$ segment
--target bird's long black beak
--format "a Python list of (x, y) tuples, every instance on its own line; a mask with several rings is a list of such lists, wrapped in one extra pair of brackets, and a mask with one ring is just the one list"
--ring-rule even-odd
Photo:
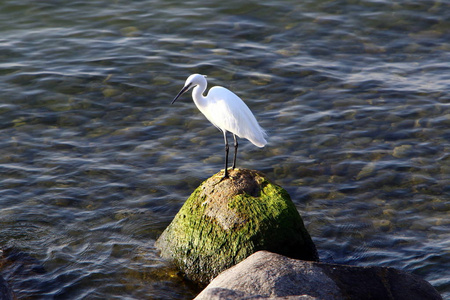
[(172, 104), (184, 93), (188, 91), (191, 86), (191, 84), (187, 84), (189, 85), (184, 86), (174, 99), (172, 100), (171, 104)]

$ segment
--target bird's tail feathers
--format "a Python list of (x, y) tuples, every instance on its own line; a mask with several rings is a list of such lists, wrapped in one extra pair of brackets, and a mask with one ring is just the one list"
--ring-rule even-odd
[(267, 136), (268, 136), (266, 131), (263, 128), (258, 125), (260, 130), (256, 133), (258, 134), (252, 134), (252, 136), (248, 138), (254, 145), (261, 148), (265, 146), (267, 143), (267, 139), (266, 141)]

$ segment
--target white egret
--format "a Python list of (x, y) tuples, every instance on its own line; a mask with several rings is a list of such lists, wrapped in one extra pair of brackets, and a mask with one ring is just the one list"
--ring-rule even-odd
[(265, 131), (261, 127), (248, 107), (239, 97), (229, 90), (223, 87), (217, 86), (211, 88), (206, 96), (203, 95), (207, 86), (206, 76), (198, 74), (192, 74), (187, 79), (184, 86), (175, 98), (173, 99), (172, 104), (184, 93), (193, 88), (192, 95), (193, 100), (197, 107), (213, 125), (223, 132), (225, 144), (225, 169), (223, 179), (228, 177), (228, 159), (229, 147), (227, 137), (227, 131), (233, 134), (235, 149), (232, 170), (236, 165), (236, 160), (238, 145), (236, 135), (241, 138), (246, 138), (256, 146), (262, 148), (267, 144)]

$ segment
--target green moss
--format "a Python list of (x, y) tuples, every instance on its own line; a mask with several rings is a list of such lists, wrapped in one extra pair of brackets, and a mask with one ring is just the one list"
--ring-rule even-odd
[(230, 172), (231, 178), (218, 183), (218, 177), (214, 176), (202, 183), (189, 197), (172, 222), (157, 241), (157, 246), (161, 251), (162, 256), (173, 260), (180, 269), (190, 278), (201, 283), (207, 283), (220, 272), (241, 261), (258, 250), (267, 250), (296, 258), (311, 260), (317, 260), (317, 253), (309, 235), (304, 227), (303, 222), (288, 194), (285, 190), (269, 181), (261, 173), (248, 170), (235, 170)]

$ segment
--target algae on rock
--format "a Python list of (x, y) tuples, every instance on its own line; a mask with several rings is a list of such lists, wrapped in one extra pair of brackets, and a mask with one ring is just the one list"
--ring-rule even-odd
[(178, 268), (191, 280), (205, 285), (222, 271), (238, 263), (255, 252), (261, 250), (266, 250), (294, 258), (314, 261), (318, 261), (317, 251), (310, 237), (296, 208), (287, 192), (279, 186), (272, 183), (260, 172), (244, 169), (236, 169), (229, 172), (230, 178), (220, 181), (222, 171), (204, 181), (190, 196), (175, 217), (156, 242), (156, 246), (161, 252), (161, 256), (174, 261)]

